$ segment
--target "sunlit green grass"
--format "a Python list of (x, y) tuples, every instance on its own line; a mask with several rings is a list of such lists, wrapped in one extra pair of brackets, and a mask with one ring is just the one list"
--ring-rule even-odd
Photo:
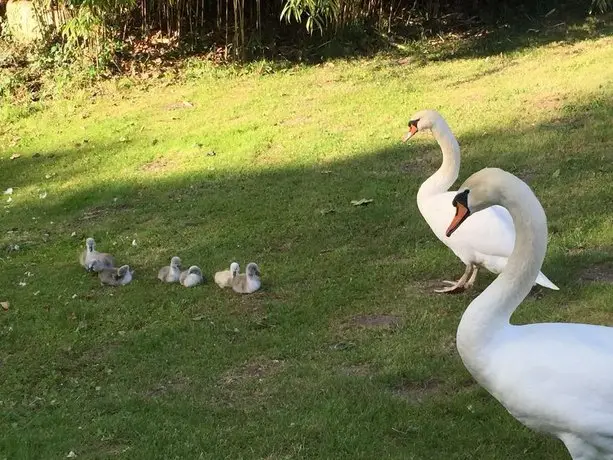
[[(439, 109), (458, 137), (464, 155), (460, 181), (484, 166), (503, 167), (530, 182), (550, 218), (550, 245), (543, 269), (561, 291), (535, 290), (515, 316), (515, 321), (579, 321), (613, 325), (612, 285), (581, 280), (587, 267), (607, 275), (613, 244), (613, 41), (609, 37), (569, 44), (555, 43), (514, 53), (436, 62), (421, 66), (384, 57), (287, 70), (268, 75), (210, 76), (171, 85), (105, 87), (95, 98), (83, 92), (65, 100), (46, 103), (28, 115), (22, 109), (3, 107), (0, 131), (0, 189), (15, 188), (10, 204), (2, 194), (0, 301), (10, 301), (9, 311), (0, 311), (0, 458), (65, 458), (71, 450), (81, 458), (170, 458), (523, 459), (566, 458), (562, 444), (526, 430), (473, 381), (454, 350), (455, 329), (465, 307), (494, 277), (483, 272), (474, 291), (458, 296), (433, 295), (437, 281), (460, 276), (464, 266), (433, 235), (417, 211), (415, 196), (420, 183), (437, 169), (441, 153), (431, 137), (422, 133), (405, 146), (399, 141), (411, 113), (423, 108)], [(78, 265), (77, 256), (87, 236), (136, 270), (134, 283), (121, 288), (104, 288)], [(260, 264), (264, 289), (248, 297), (221, 290), (210, 281), (215, 271), (227, 268), (232, 260)], [(159, 284), (155, 273), (174, 255), (202, 267), (209, 283), (193, 289)], [(370, 206), (353, 207), (351, 199), (372, 198)]]

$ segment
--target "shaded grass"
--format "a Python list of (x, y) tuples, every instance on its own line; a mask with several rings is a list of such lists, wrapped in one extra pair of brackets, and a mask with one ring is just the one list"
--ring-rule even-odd
[[(460, 181), (483, 166), (500, 166), (528, 180), (545, 207), (550, 223), (550, 246), (543, 270), (562, 290), (558, 292), (536, 290), (514, 317), (514, 321), (575, 321), (613, 324), (610, 284), (581, 281), (584, 269), (610, 261), (613, 234), (611, 148), (613, 53), (610, 37), (570, 44), (558, 43), (510, 56), (458, 60), (413, 67), (382, 58), (348, 62), (264, 76), (239, 76), (223, 81), (211, 78), (174, 86), (111, 90), (93, 99), (80, 95), (45, 106), (4, 126), (1, 136), (0, 187), (15, 187), (12, 203), (3, 203), (1, 300), (10, 300), (10, 309), (0, 313), (1, 452), (11, 458), (61, 458), (73, 449), (80, 458), (393, 458), (432, 459), (564, 458), (563, 446), (520, 427), (485, 391), (474, 385), (455, 352), (455, 329), (465, 306), (493, 277), (481, 274), (476, 291), (458, 296), (436, 296), (430, 291), (437, 280), (461, 274), (461, 263), (435, 239), (417, 211), (415, 196), (420, 183), (438, 166), (440, 152), (425, 134), (405, 147), (398, 140), (411, 113), (426, 106), (440, 109), (458, 136), (464, 154)], [(77, 265), (77, 256), (87, 236), (136, 268), (136, 279), (127, 287), (105, 290)], [(212, 285), (212, 274), (232, 262), (258, 261), (265, 281), (261, 292), (241, 297)], [(154, 274), (174, 255), (201, 266), (210, 283), (193, 289), (158, 284)], [(392, 326), (363, 325), (365, 316), (399, 318)], [(351, 199), (374, 198), (369, 206), (353, 207)]]

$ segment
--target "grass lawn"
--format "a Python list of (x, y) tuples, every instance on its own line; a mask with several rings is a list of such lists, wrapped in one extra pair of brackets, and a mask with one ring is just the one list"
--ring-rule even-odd
[[(11, 302), (8, 311), (0, 310), (0, 459), (61, 459), (73, 451), (79, 459), (121, 458), (132, 459), (539, 459), (568, 458), (562, 444), (521, 427), (490, 395), (475, 384), (457, 356), (454, 331), (466, 306), (494, 277), (482, 270), (475, 290), (454, 297), (432, 293), (439, 280), (458, 278), (465, 266), (432, 234), (416, 208), (417, 187), (440, 165), (440, 150), (429, 134), (419, 134), (407, 146), (399, 143), (411, 113), (423, 108), (439, 109), (458, 137), (464, 157), (459, 182), (483, 167), (497, 165), (530, 182), (549, 216), (550, 243), (543, 271), (561, 290), (535, 289), (514, 317), (514, 322), (573, 321), (613, 325), (613, 126), (613, 38), (606, 36), (569, 43), (559, 42), (505, 53), (419, 63), (382, 56), (290, 69), (269, 74), (210, 74), (169, 85), (133, 86), (122, 80), (93, 96), (84, 92), (28, 110), (6, 106), (0, 108), (0, 189), (14, 188), (13, 196), (1, 195), (0, 300)], [(95, 237), (99, 249), (136, 268), (134, 282), (122, 288), (104, 288), (78, 265), (78, 256), (88, 235)], [(212, 275), (234, 261), (259, 263), (264, 289), (243, 297), (212, 284)], [(192, 289), (158, 283), (156, 273), (174, 255), (202, 267), (209, 283)], [(375, 200), (367, 206), (355, 207), (349, 202), (363, 198)]]

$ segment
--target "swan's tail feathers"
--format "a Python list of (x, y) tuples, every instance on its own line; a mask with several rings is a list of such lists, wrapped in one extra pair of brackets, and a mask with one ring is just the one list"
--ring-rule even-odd
[(540, 271), (536, 279), (536, 284), (538, 284), (546, 288), (554, 290), (559, 290), (559, 288), (553, 283), (541, 272)]

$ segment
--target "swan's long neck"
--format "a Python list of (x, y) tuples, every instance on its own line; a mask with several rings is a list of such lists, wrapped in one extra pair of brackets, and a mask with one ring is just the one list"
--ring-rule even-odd
[(457, 333), (457, 346), (461, 357), (468, 369), (478, 381), (487, 381), (487, 367), (489, 359), (488, 353), (495, 348), (495, 341), (504, 338), (504, 331), (510, 327), (510, 317), (530, 291), (536, 279), (544, 259), (547, 243), (547, 230), (546, 217), (542, 207), (527, 185), (510, 174), (502, 180), (499, 204), (507, 208), (513, 219), (516, 232), (515, 246), (504, 270), (490, 286), (470, 304), (461, 319)]
[(446, 192), (456, 180), (459, 174), (460, 164), (460, 149), (457, 141), (446, 122), (440, 118), (433, 126), (431, 130), (442, 151), (443, 159), (441, 166), (435, 173), (422, 184), (418, 192), (417, 200), (441, 193)]

